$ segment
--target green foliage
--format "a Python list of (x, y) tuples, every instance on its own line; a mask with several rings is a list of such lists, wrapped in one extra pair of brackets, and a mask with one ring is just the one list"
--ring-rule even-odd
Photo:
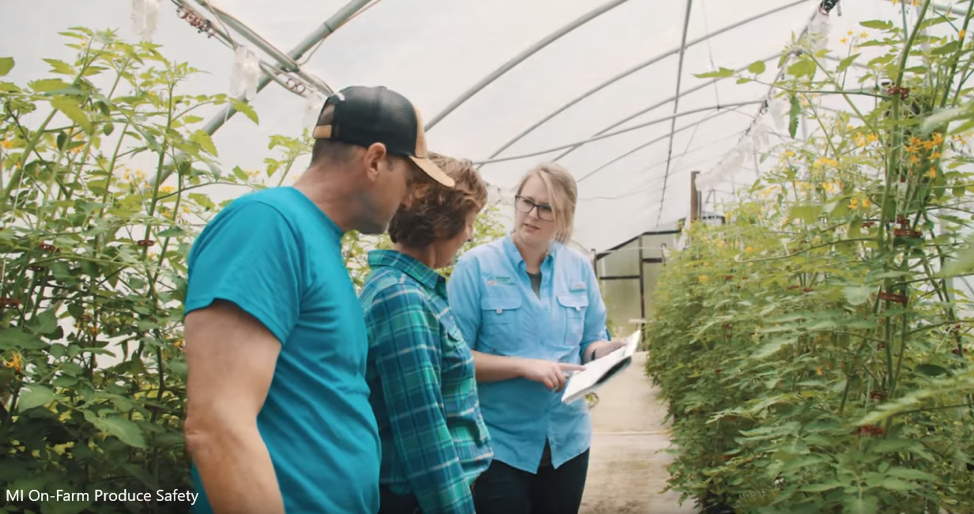
[[(240, 195), (270, 185), (288, 184), (296, 163), (310, 154), (311, 137), (272, 137), (268, 148), (277, 155), (266, 159), (266, 175), (237, 167), (228, 173), (216, 159), (218, 152), (211, 137), (201, 130), (201, 109), (229, 103), (255, 123), (259, 120), (252, 108), (221, 95), (181, 95), (180, 84), (197, 71), (186, 65), (169, 62), (152, 43), (128, 44), (109, 33), (77, 28), (63, 34), (77, 54), (73, 61), (46, 60), (58, 78), (43, 78), (21, 85), (0, 81), (0, 409), (0, 488), (70, 492), (186, 490), (190, 487), (183, 433), (186, 365), (182, 351), (182, 319), (188, 251), (202, 227), (227, 203), (210, 199), (211, 186), (238, 186)], [(5, 504), (5, 512), (185, 512), (183, 507), (149, 504), (62, 502)], [(497, 236), (498, 225), (488, 214), (478, 221), (477, 241)], [(344, 247), (352, 266), (368, 243), (352, 234)], [(14, 59), (0, 57), (0, 77), (11, 70)], [(362, 267), (352, 270), (353, 277), (362, 275)]]
[[(671, 256), (654, 293), (654, 316), (646, 330), (650, 353), (646, 368), (670, 404), (677, 458), (671, 466), (671, 487), (708, 504), (724, 503), (739, 512), (773, 513), (780, 512), (974, 512), (974, 375), (971, 358), (970, 298), (945, 277), (974, 269), (967, 239), (973, 218), (965, 134), (949, 135), (944, 124), (954, 111), (918, 131), (920, 121), (958, 102), (967, 76), (953, 73), (971, 67), (971, 42), (952, 37), (930, 42), (929, 51), (905, 45), (911, 55), (910, 69), (905, 67), (904, 42), (862, 38), (859, 46), (885, 46), (889, 56), (871, 63), (867, 75), (894, 77), (894, 84), (881, 94), (842, 90), (854, 53), (832, 68), (801, 40), (795, 43), (805, 57), (790, 64), (787, 77), (774, 85), (791, 103), (793, 137), (798, 113), (805, 113), (821, 134), (770, 150), (779, 163), (728, 208), (726, 226), (692, 226), (690, 248)], [(832, 114), (818, 108), (817, 96), (831, 92), (848, 97), (863, 94), (878, 98), (876, 109), (865, 113), (850, 101), (849, 110)], [(901, 34), (890, 21), (873, 21), (863, 26)]]

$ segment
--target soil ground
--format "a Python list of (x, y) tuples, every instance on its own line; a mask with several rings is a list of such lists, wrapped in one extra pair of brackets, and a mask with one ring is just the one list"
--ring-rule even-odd
[(588, 476), (580, 514), (693, 514), (698, 512), (691, 498), (679, 505), (679, 493), (671, 492), (661, 493), (669, 476), (666, 466), (673, 458), (666, 451), (670, 446), (668, 425), (663, 423), (667, 408), (658, 397), (658, 391), (644, 374), (645, 353), (638, 353), (629, 367), (620, 375), (598, 390), (599, 402), (591, 411), (594, 431)]

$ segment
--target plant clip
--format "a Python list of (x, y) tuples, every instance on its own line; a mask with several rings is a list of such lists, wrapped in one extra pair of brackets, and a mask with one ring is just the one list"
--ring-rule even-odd
[(153, 246), (155, 243), (155, 241), (148, 239), (144, 239), (146, 240), (141, 240), (137, 241), (137, 246), (149, 247)]
[(902, 227), (907, 227), (911, 224), (908, 218), (903, 216), (898, 216), (896, 222), (898, 224)]
[(880, 300), (885, 300), (903, 304), (906, 305), (908, 300), (906, 296), (898, 294), (886, 292), (880, 292), (878, 296)]
[(882, 435), (885, 433), (885, 429), (879, 426), (873, 425), (864, 425), (857, 428), (857, 433), (862, 436)]
[(177, 10), (177, 17), (186, 21), (192, 26), (197, 29), (199, 33), (206, 32), (208, 37), (212, 38), (216, 33), (210, 21), (202, 16), (192, 9), (184, 6), (179, 6)]
[(872, 391), (871, 391), (869, 395), (870, 399), (875, 400), (882, 401), (885, 397), (885, 393), (881, 391), (876, 390)]
[(41, 243), (43, 244), (38, 245), (38, 248), (43, 251), (49, 252), (53, 252), (52, 253), (57, 251), (56, 247), (50, 244), (45, 243)]
[(893, 233), (894, 237), (899, 237), (922, 238), (922, 232), (914, 230), (903, 228), (895, 229), (894, 228)]
[(0, 297), (0, 308), (9, 307), (20, 307), (20, 300), (14, 298), (4, 297)]
[(27, 268), (30, 270), (36, 272), (42, 272), (46, 270), (46, 267), (36, 265), (32, 265)]
[[(956, 348), (955, 347), (952, 351), (953, 354), (959, 356), (961, 355), (961, 353), (960, 349)], [(963, 351), (964, 354), (966, 354), (968, 349), (964, 348)]]
[[(831, 10), (838, 4), (839, 0), (822, 0), (819, 6), (819, 13), (825, 16), (828, 16)], [(840, 14), (841, 17), (841, 11)]]
[(902, 101), (908, 98), (910, 93), (910, 88), (906, 88), (895, 85), (893, 85), (886, 90), (886, 93), (891, 96), (899, 96)]

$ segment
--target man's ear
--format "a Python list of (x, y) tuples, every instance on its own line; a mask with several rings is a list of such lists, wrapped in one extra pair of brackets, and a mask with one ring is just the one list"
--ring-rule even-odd
[(363, 156), (363, 164), (366, 170), (367, 175), (371, 181), (375, 181), (382, 169), (382, 164), (386, 159), (388, 154), (385, 145), (381, 143), (372, 143), (366, 150)]

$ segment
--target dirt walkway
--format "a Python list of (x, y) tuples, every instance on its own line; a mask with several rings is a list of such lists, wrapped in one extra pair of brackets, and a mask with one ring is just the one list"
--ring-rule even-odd
[(693, 514), (697, 512), (691, 499), (679, 506), (679, 494), (674, 492), (661, 493), (669, 476), (665, 466), (673, 459), (665, 450), (669, 447), (667, 428), (663, 423), (666, 413), (665, 407), (659, 399), (650, 379), (644, 376), (645, 353), (639, 353), (626, 371), (598, 391), (599, 403), (592, 411), (594, 433), (589, 472), (580, 514)]

